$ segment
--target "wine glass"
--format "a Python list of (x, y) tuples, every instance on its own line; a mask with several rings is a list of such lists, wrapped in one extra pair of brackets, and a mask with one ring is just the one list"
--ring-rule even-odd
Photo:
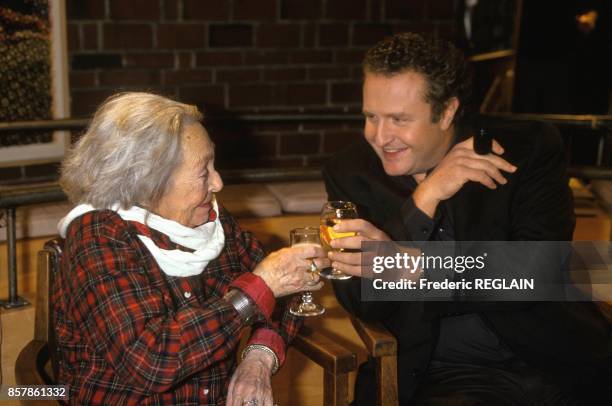
[[(301, 297), (302, 301), (289, 309), (291, 314), (304, 317), (321, 315), (325, 312), (325, 308), (322, 306), (313, 302), (312, 292), (308, 291), (303, 291)], [(294, 246), (302, 244), (315, 244), (320, 245), (319, 232), (316, 228), (308, 227), (303, 228), (295, 228), (290, 231), (290, 242), (291, 246)], [(309, 272), (313, 273), (313, 279), (318, 270), (313, 260), (315, 258), (308, 258), (311, 264)]]
[[(356, 232), (337, 232), (333, 230), (334, 226), (342, 222), (342, 219), (353, 219), (358, 218), (356, 206), (352, 202), (346, 201), (329, 201), (324, 204), (320, 219), (320, 237), (324, 248), (329, 251), (334, 250), (331, 246), (331, 241), (338, 238), (356, 236)], [(320, 270), (320, 275), (328, 279), (344, 280), (353, 277), (331, 267)], [(343, 249), (337, 249), (338, 252), (351, 251)]]

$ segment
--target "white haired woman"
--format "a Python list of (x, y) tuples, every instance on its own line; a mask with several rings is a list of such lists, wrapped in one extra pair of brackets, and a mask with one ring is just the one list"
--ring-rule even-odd
[[(214, 195), (224, 185), (214, 165), (214, 146), (200, 121), (201, 115), (195, 107), (147, 93), (125, 93), (111, 97), (97, 111), (88, 129), (63, 163), (60, 184), (76, 207), (57, 225), (66, 242), (62, 265), (53, 287), (53, 312), (60, 357), (59, 381), (70, 386), (70, 402), (74, 404), (223, 404), (272, 405), (270, 377), (283, 362), (286, 347), (299, 329), (300, 321), (279, 305), (274, 313), (276, 298), (321, 287), (321, 283), (306, 273), (312, 257), (318, 266), (328, 265), (320, 246), (308, 245), (282, 249), (264, 258), (262, 247), (249, 233), (241, 230), (236, 222), (216, 201)], [(252, 334), (240, 365), (236, 367), (237, 346), (247, 325), (252, 327)]]

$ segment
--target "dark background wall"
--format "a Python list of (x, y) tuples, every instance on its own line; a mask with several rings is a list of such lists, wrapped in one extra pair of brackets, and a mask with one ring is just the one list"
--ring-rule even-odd
[[(67, 9), (71, 104), (73, 117), (88, 117), (104, 99), (115, 92), (131, 90), (150, 91), (198, 105), (207, 115), (255, 113), (310, 114), (359, 114), (361, 100), (361, 75), (360, 62), (366, 49), (385, 36), (402, 31), (419, 31), (450, 39), (459, 39), (463, 13), (458, 0), (67, 0)], [(294, 167), (318, 167), (334, 152), (361, 135), (361, 122), (353, 120), (333, 122), (216, 123), (208, 120), (205, 124), (217, 146), (218, 166), (223, 168)], [(48, 178), (57, 175), (57, 163), (0, 168), (0, 183)], [(573, 152), (580, 146), (590, 151), (582, 157), (574, 152), (571, 161), (578, 164), (593, 164), (598, 138), (584, 135), (572, 142), (573, 131), (562, 129)], [(507, 18), (515, 7), (513, 0), (479, 1), (485, 11), (485, 22), (490, 22), (489, 14)], [(490, 45), (487, 50), (499, 49), (495, 36), (482, 34), (480, 39)], [(476, 74), (476, 84), (486, 91), (492, 78)], [(521, 90), (521, 55), (525, 56), (525, 49), (519, 49), (518, 89)], [(524, 29), (521, 34), (522, 44), (534, 44)], [(463, 43), (459, 44), (469, 52), (481, 51)], [(566, 89), (568, 84), (557, 81), (551, 86)], [(511, 10), (505, 13), (491, 12), (490, 7)], [(514, 97), (520, 100), (532, 102), (534, 97)], [(523, 19), (529, 21), (529, 8), (525, 8)], [(549, 112), (531, 108), (517, 111)], [(528, 69), (528, 77), (536, 78), (533, 69)], [(555, 93), (538, 90), (539, 96)], [(580, 86), (585, 89), (591, 94), (593, 86)], [(560, 98), (552, 96), (547, 99), (556, 103)], [(571, 82), (581, 84), (577, 75)], [(587, 69), (587, 78), (591, 79), (592, 71)]]
[[(384, 37), (400, 31), (420, 31), (447, 38), (452, 38), (454, 23), (454, 0), (67, 0), (67, 10), (71, 105), (72, 117), (88, 117), (104, 99), (115, 92), (131, 90), (150, 91), (198, 105), (206, 115), (253, 113), (359, 113), (361, 101), (361, 60), (366, 49)], [(361, 122), (289, 122), (223, 124), (205, 123), (217, 146), (218, 166), (224, 168), (319, 166), (335, 151), (361, 135)], [(57, 173), (57, 164), (39, 164), (12, 168), (0, 168), (0, 178), (7, 181), (42, 178)]]
[[(361, 78), (360, 62), (366, 49), (379, 40), (395, 32), (414, 30), (450, 37), (453, 29), (453, 0), (117, 0), (71, 0), (67, 2), (72, 110), (74, 116), (87, 116), (109, 95), (120, 90), (148, 90), (198, 105), (205, 113), (324, 112), (332, 113), (359, 112), (361, 100), (360, 82)], [(220, 167), (289, 166), (317, 166), (330, 154), (360, 134), (361, 123), (348, 123), (272, 123), (255, 125), (213, 126), (209, 129), (220, 150)]]

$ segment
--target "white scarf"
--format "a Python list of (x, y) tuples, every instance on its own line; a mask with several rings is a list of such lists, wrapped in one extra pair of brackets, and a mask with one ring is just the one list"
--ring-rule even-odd
[[(185, 277), (197, 275), (203, 271), (210, 261), (218, 257), (224, 247), (225, 237), (218, 215), (215, 221), (206, 223), (195, 228), (186, 227), (174, 221), (163, 218), (135, 205), (127, 210), (120, 209), (119, 204), (115, 204), (110, 208), (126, 221), (135, 221), (141, 223), (166, 235), (175, 243), (194, 250), (194, 252), (187, 252), (179, 250), (165, 250), (158, 247), (148, 236), (137, 235), (152, 255), (164, 273), (170, 276)], [(86, 213), (97, 209), (88, 204), (82, 204), (73, 208), (58, 224), (59, 233), (64, 239), (69, 225), (74, 219)], [(217, 214), (219, 213), (217, 202), (213, 199), (213, 208)], [(148, 213), (148, 218), (144, 219)]]

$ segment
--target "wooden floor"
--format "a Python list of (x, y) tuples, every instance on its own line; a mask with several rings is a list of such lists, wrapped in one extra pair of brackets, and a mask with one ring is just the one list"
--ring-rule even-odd
[[(14, 368), (17, 357), (22, 348), (32, 339), (34, 327), (34, 306), (28, 306), (23, 308), (11, 310), (6, 310), (2, 309), (0, 316), (2, 324), (2, 349), (1, 347), (2, 357), (1, 363), (2, 371), (2, 384), (7, 385), (14, 385), (15, 381)], [(2, 405), (16, 406), (20, 403), (16, 401), (2, 401)], [(33, 296), (28, 295), (33, 301)]]

